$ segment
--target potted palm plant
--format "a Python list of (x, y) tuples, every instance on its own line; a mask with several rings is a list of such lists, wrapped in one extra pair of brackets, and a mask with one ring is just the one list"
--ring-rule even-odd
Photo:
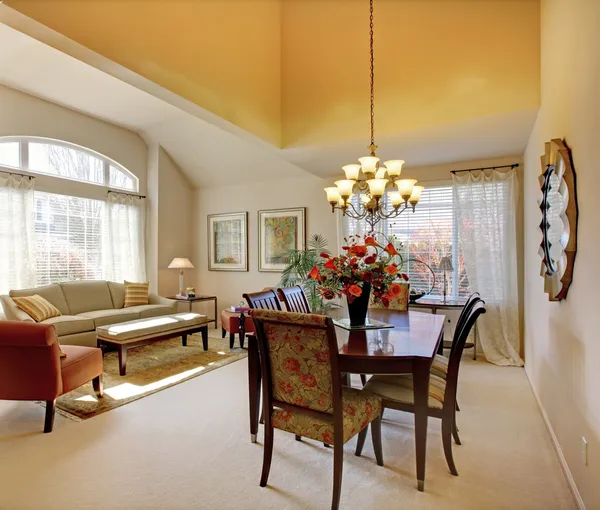
[(292, 287), (298, 285), (302, 286), (309, 302), (312, 311), (316, 312), (323, 308), (323, 298), (317, 288), (318, 282), (310, 278), (309, 274), (315, 266), (322, 267), (326, 259), (322, 255), (330, 256), (327, 248), (328, 242), (321, 234), (313, 234), (310, 238), (307, 244), (307, 249), (301, 250), (290, 250), (287, 254), (287, 264), (282, 273), (281, 279), (278, 285), (281, 287)]

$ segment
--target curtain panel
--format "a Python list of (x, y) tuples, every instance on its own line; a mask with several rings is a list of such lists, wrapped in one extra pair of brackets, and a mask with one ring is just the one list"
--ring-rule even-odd
[(10, 289), (33, 287), (36, 283), (34, 241), (34, 178), (13, 175), (0, 172), (0, 269), (0, 294), (7, 294)]
[(518, 182), (515, 169), (506, 172), (496, 171), (482, 171), (453, 174), (453, 187), (455, 210), (461, 247), (471, 291), (479, 291), (486, 304), (487, 312), (482, 318), (478, 328), (481, 345), (488, 361), (498, 365), (523, 366), (519, 353), (520, 345), (518, 295), (516, 213), (518, 190)]
[(145, 199), (135, 196), (110, 192), (104, 208), (102, 253), (103, 279), (119, 282), (125, 280), (140, 282), (146, 281), (145, 252)]

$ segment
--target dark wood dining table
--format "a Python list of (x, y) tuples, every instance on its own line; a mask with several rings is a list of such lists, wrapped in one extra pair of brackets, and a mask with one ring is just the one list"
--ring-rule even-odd
[[(400, 311), (384, 309), (369, 309), (369, 318), (392, 324), (394, 328), (357, 331), (349, 331), (340, 327), (336, 327), (339, 350), (339, 371), (348, 374), (413, 374), (414, 387), (416, 467), (418, 486), (418, 490), (423, 491), (425, 479), (427, 429), (428, 415), (428, 393), (431, 365), (443, 338), (445, 316), (440, 314), (431, 314), (413, 311)], [(256, 443), (260, 412), (261, 369), (256, 338), (252, 334), (248, 339), (250, 426), (251, 440)], [(331, 314), (334, 319), (343, 312), (339, 311)]]

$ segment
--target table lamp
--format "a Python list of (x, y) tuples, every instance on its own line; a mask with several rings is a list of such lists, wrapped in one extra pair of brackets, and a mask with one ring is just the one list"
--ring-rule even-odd
[(183, 273), (183, 269), (190, 268), (194, 268), (194, 267), (188, 258), (174, 258), (170, 264), (169, 264), (168, 268), (174, 268), (179, 269), (179, 292), (178, 297), (186, 297), (184, 292)]
[(447, 283), (446, 272), (453, 270), (452, 260), (452, 256), (443, 256), (440, 261), (438, 269), (443, 271), (443, 293), (444, 301), (446, 300), (447, 292)]

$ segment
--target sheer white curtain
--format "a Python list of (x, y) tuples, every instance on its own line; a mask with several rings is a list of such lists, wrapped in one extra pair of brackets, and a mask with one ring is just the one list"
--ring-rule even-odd
[(517, 265), (516, 209), (518, 193), (518, 182), (515, 170), (511, 168), (510, 172), (490, 171), (466, 172), (453, 175), (454, 201), (460, 241), (471, 291), (478, 291), (486, 302), (487, 313), (481, 318), (478, 328), (481, 345), (488, 360), (496, 365), (523, 366), (519, 353), (519, 322)]
[(144, 230), (145, 220), (145, 199), (129, 195), (110, 192), (108, 196), (104, 209), (102, 255), (103, 259), (103, 278), (107, 280), (121, 282), (125, 280), (134, 281), (146, 281)]
[(34, 178), (12, 175), (0, 172), (0, 294), (7, 294), (9, 290), (23, 288), (32, 287), (36, 285), (34, 242)]

